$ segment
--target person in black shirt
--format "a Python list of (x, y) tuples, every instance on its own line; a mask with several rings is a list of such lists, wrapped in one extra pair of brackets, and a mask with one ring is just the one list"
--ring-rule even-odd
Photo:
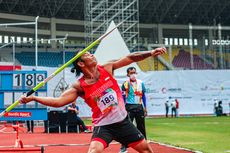
[(79, 125), (81, 125), (83, 130), (85, 133), (89, 133), (90, 132), (85, 125), (82, 119), (78, 116), (79, 112), (79, 108), (80, 107), (76, 106), (75, 100), (73, 103), (72, 101), (72, 104), (67, 107), (68, 112), (69, 111), (73, 111), (76, 115), (76, 121), (77, 121)]

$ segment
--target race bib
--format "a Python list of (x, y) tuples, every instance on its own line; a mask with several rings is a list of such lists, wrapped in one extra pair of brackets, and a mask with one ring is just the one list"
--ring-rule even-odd
[(112, 89), (108, 89), (104, 92), (103, 92), (102, 96), (100, 98), (97, 102), (97, 104), (103, 114), (110, 111), (114, 106), (118, 105), (117, 99), (117, 95), (115, 91)]

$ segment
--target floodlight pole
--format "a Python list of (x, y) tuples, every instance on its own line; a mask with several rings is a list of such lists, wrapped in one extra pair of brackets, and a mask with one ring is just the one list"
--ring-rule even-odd
[(13, 26), (28, 25), (33, 25), (36, 23), (34, 22), (24, 22), (20, 23), (8, 23), (0, 24), (0, 27), (4, 27)]
[(13, 43), (11, 42), (6, 44), (5, 44), (1, 46), (0, 45), (0, 49), (5, 47)]

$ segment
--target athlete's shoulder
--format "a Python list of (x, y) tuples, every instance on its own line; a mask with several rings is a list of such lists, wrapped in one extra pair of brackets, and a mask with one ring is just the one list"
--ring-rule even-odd
[(105, 63), (107, 64), (99, 65), (99, 66), (105, 70), (110, 74), (113, 75), (113, 70), (114, 72), (112, 63)]
[(75, 81), (72, 85), (72, 88), (76, 89), (76, 91), (80, 97), (83, 93), (84, 95), (84, 92), (82, 88), (79, 80)]

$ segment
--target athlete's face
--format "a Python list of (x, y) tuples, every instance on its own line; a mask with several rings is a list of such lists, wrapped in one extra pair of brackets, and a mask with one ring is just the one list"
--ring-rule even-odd
[(93, 66), (97, 65), (97, 61), (94, 55), (88, 52), (87, 52), (81, 56), (81, 61), (87, 66)]

